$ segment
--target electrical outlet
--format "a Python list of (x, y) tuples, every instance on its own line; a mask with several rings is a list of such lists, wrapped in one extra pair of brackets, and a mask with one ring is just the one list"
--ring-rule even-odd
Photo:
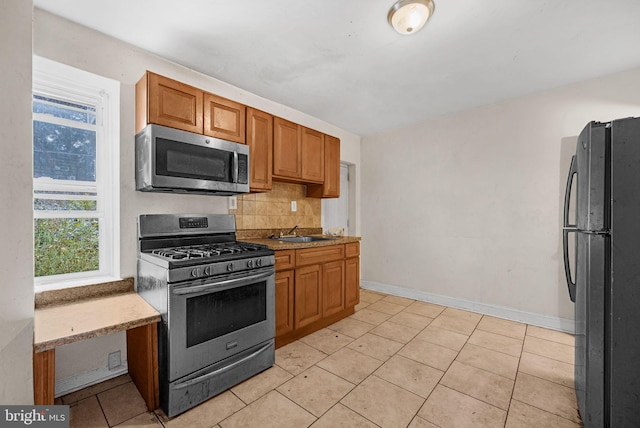
[(295, 201), (291, 201), (291, 210), (292, 212), (296, 212), (297, 210), (297, 202)]
[(116, 351), (108, 354), (108, 370), (112, 370), (121, 366), (121, 351)]
[(231, 210), (236, 210), (237, 208), (237, 197), (235, 196), (230, 196), (228, 199), (228, 208)]

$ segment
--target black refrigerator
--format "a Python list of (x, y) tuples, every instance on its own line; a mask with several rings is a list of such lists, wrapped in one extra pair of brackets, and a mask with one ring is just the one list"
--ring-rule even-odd
[[(576, 153), (572, 158), (565, 195), (563, 241), (565, 271), (571, 300), (575, 303), (575, 384), (580, 413), (585, 427), (640, 427), (640, 118), (626, 118), (605, 123), (591, 122), (584, 128), (578, 139)], [(575, 263), (570, 267), (569, 252), (569, 236), (575, 232)], [(569, 219), (569, 204), (575, 196), (575, 219)]]

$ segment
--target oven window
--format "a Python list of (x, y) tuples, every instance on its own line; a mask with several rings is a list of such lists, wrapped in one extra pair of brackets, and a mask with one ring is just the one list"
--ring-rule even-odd
[(211, 293), (186, 299), (187, 322), (187, 347), (197, 345), (243, 328), (266, 320), (266, 280), (254, 284)]
[(177, 142), (161, 138), (156, 138), (156, 173), (159, 175), (191, 178), (221, 182), (226, 182), (231, 183), (233, 180), (232, 174), (233, 164), (233, 152), (211, 148), (206, 148), (191, 144)]

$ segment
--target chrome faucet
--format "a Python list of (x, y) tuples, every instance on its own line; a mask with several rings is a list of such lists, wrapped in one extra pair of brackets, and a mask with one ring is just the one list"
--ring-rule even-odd
[(295, 237), (295, 231), (298, 227), (298, 225), (295, 225), (295, 226), (285, 233), (284, 234), (281, 230), (280, 235), (280, 237), (291, 235), (293, 234)]

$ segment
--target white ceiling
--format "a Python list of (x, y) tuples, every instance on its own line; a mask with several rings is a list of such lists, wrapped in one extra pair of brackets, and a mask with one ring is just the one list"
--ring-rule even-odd
[(395, 0), (70, 0), (34, 0), (35, 6), (102, 32), (261, 96), (294, 108), (362, 136), (405, 126), (439, 116), (611, 73), (640, 67), (640, 0), (437, 0), (434, 16), (420, 32), (412, 36), (400, 36), (386, 23), (387, 12)]

